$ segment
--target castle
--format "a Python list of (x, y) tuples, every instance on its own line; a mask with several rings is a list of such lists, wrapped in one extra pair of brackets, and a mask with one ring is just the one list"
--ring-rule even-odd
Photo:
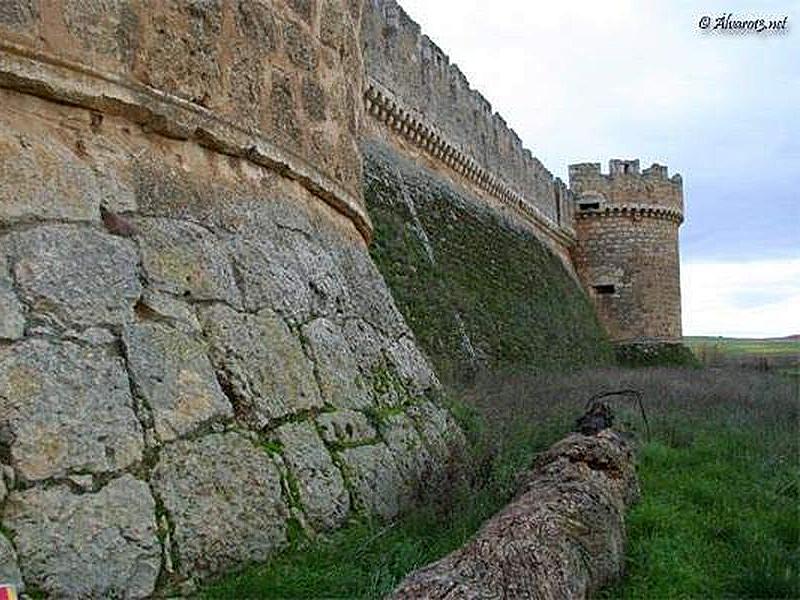
[(588, 292), (594, 299), (598, 312), (612, 339), (621, 342), (651, 341), (678, 342), (682, 339), (678, 238), (678, 228), (683, 220), (682, 180), (678, 174), (668, 179), (666, 167), (655, 164), (640, 173), (639, 161), (610, 160), (608, 175), (601, 173), (599, 164), (593, 163), (570, 165), (569, 170), (570, 187), (576, 204), (576, 243), (572, 252), (576, 269)]
[(571, 166), (569, 187), (551, 174), (440, 50), (393, 0), (146, 0), (11, 0), (0, 4), (0, 578), (50, 597), (143, 597), (189, 580), (204, 580), (285, 548), (292, 530), (315, 536), (364, 513), (392, 519), (413, 502), (417, 487), (442, 477), (450, 456), (464, 445), (463, 434), (442, 401), (441, 380), (483, 368), (542, 369), (602, 364), (611, 360), (611, 342), (675, 341), (681, 337), (677, 231), (682, 218), (681, 180), (657, 165), (640, 173), (637, 161), (612, 161), (608, 176), (596, 164)]

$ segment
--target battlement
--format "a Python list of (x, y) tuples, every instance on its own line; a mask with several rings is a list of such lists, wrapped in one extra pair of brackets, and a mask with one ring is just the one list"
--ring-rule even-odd
[(683, 217), (683, 199), (682, 178), (677, 174), (670, 177), (666, 166), (655, 163), (641, 171), (639, 159), (610, 159), (608, 174), (602, 173), (600, 163), (578, 163), (569, 166), (569, 183), (577, 204), (576, 212), (580, 215), (601, 213), (607, 210), (642, 211), (646, 214), (671, 217), (681, 221)]
[[(383, 124), (393, 124), (397, 117), (389, 114), (394, 106), (402, 108), (401, 119), (413, 113), (413, 122), (423, 124), (423, 129), (436, 131), (434, 147), (442, 150), (447, 165), (453, 156), (457, 163), (466, 163), (479, 178), (481, 187), (494, 195), (496, 190), (500, 190), (502, 202), (510, 200), (525, 210), (543, 217), (554, 230), (571, 228), (571, 224), (561, 218), (565, 213), (556, 192), (555, 178), (529, 150), (523, 147), (520, 137), (492, 107), (491, 103), (478, 91), (471, 88), (467, 79), (455, 63), (451, 63), (446, 53), (428, 37), (395, 0), (373, 0), (364, 3), (361, 36), (367, 79), (365, 101), (368, 111), (375, 105), (374, 117), (389, 117)], [(389, 98), (387, 107), (384, 98)]]

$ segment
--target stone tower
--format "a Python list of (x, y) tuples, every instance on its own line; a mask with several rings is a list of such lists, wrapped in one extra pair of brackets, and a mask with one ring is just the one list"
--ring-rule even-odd
[(682, 181), (680, 175), (668, 176), (666, 167), (655, 164), (640, 173), (639, 160), (610, 160), (608, 174), (602, 174), (599, 162), (577, 164), (569, 166), (569, 178), (576, 205), (576, 243), (573, 254), (576, 270), (596, 305), (601, 320), (615, 342), (677, 342), (682, 338), (678, 237), (678, 229), (683, 220), (683, 204)]

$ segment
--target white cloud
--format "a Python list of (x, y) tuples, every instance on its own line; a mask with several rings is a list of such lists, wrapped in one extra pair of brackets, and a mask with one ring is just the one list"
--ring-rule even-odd
[(688, 263), (682, 265), (683, 327), (685, 335), (722, 335), (732, 337), (777, 337), (800, 333), (800, 259), (740, 262), (716, 262)]

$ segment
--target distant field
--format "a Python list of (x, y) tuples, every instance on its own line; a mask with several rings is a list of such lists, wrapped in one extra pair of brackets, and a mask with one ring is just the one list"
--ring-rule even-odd
[(684, 337), (684, 342), (688, 345), (704, 365), (713, 367), (728, 366), (748, 367), (766, 371), (771, 370), (794, 375), (800, 375), (800, 339), (775, 338), (764, 339), (708, 337)]

